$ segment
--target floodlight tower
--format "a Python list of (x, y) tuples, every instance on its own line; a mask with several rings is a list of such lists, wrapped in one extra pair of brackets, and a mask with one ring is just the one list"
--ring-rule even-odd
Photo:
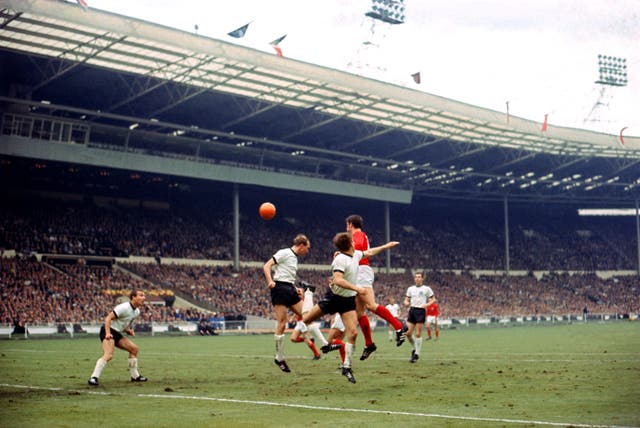
[(599, 78), (595, 83), (600, 86), (598, 99), (585, 119), (583, 123), (592, 122), (601, 122), (601, 116), (604, 111), (608, 111), (616, 87), (626, 87), (628, 82), (626, 58), (622, 58), (598, 54)]
[(383, 46), (387, 33), (393, 26), (403, 24), (405, 17), (405, 9), (404, 0), (371, 0), (371, 9), (366, 13), (361, 27), (367, 31), (365, 39), (361, 44), (353, 58), (347, 65), (347, 69), (361, 75), (374, 75), (371, 77), (381, 77), (387, 72), (386, 67), (382, 59), (384, 57), (381, 47)]

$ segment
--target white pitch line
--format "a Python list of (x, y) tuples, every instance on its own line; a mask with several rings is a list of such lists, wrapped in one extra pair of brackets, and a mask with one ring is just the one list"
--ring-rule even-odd
[[(323, 411), (363, 413), (400, 416), (423, 417), (456, 420), (474, 421), (483, 422), (495, 422), (515, 424), (529, 424), (549, 426), (559, 426), (564, 427), (568, 426), (584, 428), (640, 428), (636, 426), (629, 426), (607, 425), (560, 422), (495, 418), (457, 416), (429, 413), (393, 411), (389, 410), (356, 409), (286, 403), (209, 397), (197, 396), (190, 396), (169, 394), (165, 395), (155, 394), (141, 394), (140, 393), (130, 395), (135, 397), (144, 398), (179, 399), (255, 405), (281, 407)], [(113, 393), (96, 391), (76, 390), (67, 390), (63, 388), (44, 387), (23, 385), (8, 384), (0, 383), (0, 387), (54, 391), (71, 392), (90, 395), (117, 396), (127, 396), (130, 394)]]
[[(545, 353), (523, 354), (517, 353), (501, 354), (501, 358), (493, 358), (494, 353), (480, 354), (482, 355), (465, 353), (457, 354), (435, 355), (426, 353), (425, 360), (435, 362), (449, 362), (453, 361), (460, 362), (504, 362), (505, 358), (510, 356), (515, 357), (522, 355), (535, 356), (559, 356), (572, 357), (568, 359), (550, 358), (528, 358), (513, 360), (519, 363), (550, 363), (554, 362), (575, 363), (594, 362), (593, 356), (603, 357), (603, 353)], [(180, 354), (181, 358), (206, 356), (212, 358), (229, 359), (227, 358), (273, 359), (273, 354), (258, 355), (236, 354), (225, 353), (221, 354), (213, 354), (204, 352), (184, 352)], [(633, 363), (640, 362), (640, 358), (637, 353), (607, 353), (600, 361), (610, 361), (612, 357), (616, 357), (616, 363)], [(34, 349), (0, 348), (0, 351), (9, 352), (66, 354), (78, 355), (77, 351), (44, 350)], [(387, 354), (381, 355), (373, 354), (374, 359), (389, 361), (404, 361), (409, 359), (404, 356)], [(291, 355), (286, 359), (299, 360), (308, 360), (309, 356)], [(166, 357), (166, 353), (156, 352), (144, 352), (148, 356), (159, 356)], [(95, 355), (95, 352), (84, 352), (80, 354)], [(632, 358), (619, 359), (621, 357), (628, 357)]]

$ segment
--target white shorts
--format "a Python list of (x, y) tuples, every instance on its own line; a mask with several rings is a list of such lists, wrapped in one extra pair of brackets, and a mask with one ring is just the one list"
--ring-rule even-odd
[(346, 330), (340, 315), (339, 313), (336, 313), (330, 328), (336, 329), (342, 332)]
[(426, 318), (426, 322), (428, 323), (432, 323), (436, 322), (438, 318), (437, 316), (429, 315)]
[(366, 265), (360, 265), (358, 268), (357, 280), (356, 281), (358, 286), (368, 288), (372, 288), (373, 286), (375, 276), (373, 270), (370, 266)]

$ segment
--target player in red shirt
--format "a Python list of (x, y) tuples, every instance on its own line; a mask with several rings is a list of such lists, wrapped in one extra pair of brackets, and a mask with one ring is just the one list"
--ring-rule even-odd
[[(369, 258), (363, 258), (359, 263), (357, 285), (365, 289), (365, 293), (356, 295), (356, 312), (359, 324), (365, 340), (365, 348), (359, 360), (364, 360), (378, 348), (372, 340), (370, 321), (365, 313), (365, 309), (371, 311), (385, 320), (392, 326), (396, 332), (396, 343), (399, 347), (405, 340), (405, 335), (406, 327), (383, 306), (376, 303), (373, 289), (374, 273), (369, 264)], [(346, 220), (346, 230), (351, 233), (355, 250), (365, 251), (369, 249), (369, 243), (367, 235), (362, 231), (363, 221), (361, 215), (350, 215)]]
[(439, 308), (437, 302), (428, 306), (426, 310), (426, 324), (427, 336), (428, 334), (427, 340), (430, 340), (432, 338), (431, 329), (431, 323), (435, 324), (434, 325), (435, 331), (435, 336), (437, 340), (439, 337), (439, 329), (438, 324)]

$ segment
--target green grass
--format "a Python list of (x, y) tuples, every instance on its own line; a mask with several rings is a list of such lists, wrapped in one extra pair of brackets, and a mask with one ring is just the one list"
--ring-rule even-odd
[(281, 373), (273, 363), (273, 335), (201, 337), (135, 337), (140, 349), (140, 372), (151, 379), (145, 384), (130, 383), (125, 352), (119, 350), (104, 371), (98, 388), (90, 388), (86, 382), (101, 351), (97, 337), (78, 339), (0, 340), (0, 426), (22, 427), (135, 426), (159, 427), (206, 426), (239, 427), (303, 426), (392, 427), (416, 426), (471, 427), (570, 426), (640, 426), (640, 322), (595, 324), (444, 330), (439, 341), (424, 342), (422, 357), (416, 364), (408, 364), (410, 344), (397, 348), (382, 331), (375, 333), (379, 350), (365, 363), (358, 360), (363, 344), (360, 336), (354, 370), (358, 383), (352, 386), (338, 373), (338, 352), (324, 355), (321, 361), (313, 361), (306, 345), (287, 342), (285, 348), (293, 373)]

